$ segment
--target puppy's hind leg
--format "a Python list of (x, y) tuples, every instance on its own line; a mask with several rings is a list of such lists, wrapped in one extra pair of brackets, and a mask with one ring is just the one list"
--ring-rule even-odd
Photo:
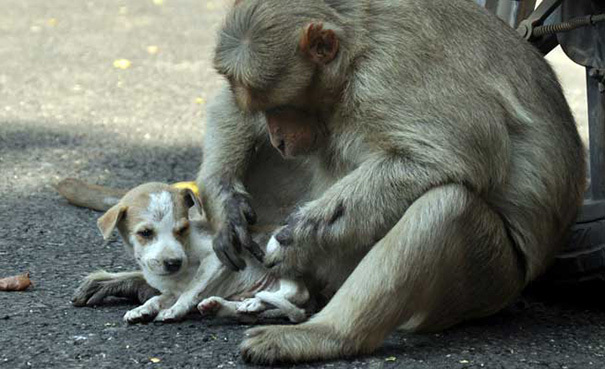
[(72, 304), (77, 307), (98, 305), (107, 297), (116, 297), (125, 298), (144, 303), (152, 297), (159, 294), (159, 292), (147, 284), (141, 271), (130, 272), (110, 273), (103, 271), (99, 271), (88, 275), (76, 290), (72, 299)]
[[(287, 279), (280, 279), (280, 290), (269, 292), (271, 291), (260, 291), (255, 295), (255, 299), (259, 301), (260, 304), (267, 305), (271, 305), (275, 307), (283, 314), (282, 316), (288, 317), (292, 322), (297, 323), (304, 321), (307, 317), (304, 309), (298, 307), (305, 304), (309, 298), (309, 292), (303, 284)], [(262, 310), (266, 310), (268, 307), (260, 305), (255, 312), (259, 312), (262, 306)], [(239, 309), (243, 311), (243, 306)]]
[(371, 352), (379, 346), (387, 335), (401, 325), (411, 331), (426, 331), (442, 329), (467, 319), (488, 315), (501, 309), (519, 294), (524, 284), (523, 269), (513, 246), (510, 242), (502, 219), (480, 198), (461, 185), (448, 185), (433, 189), (416, 200), (390, 232), (374, 246), (324, 309), (307, 322), (292, 326), (270, 326), (251, 329), (241, 346), (243, 360), (250, 362), (268, 364), (279, 362), (299, 362), (342, 357)]
[(202, 315), (214, 315), (218, 317), (238, 317), (238, 309), (242, 303), (238, 301), (230, 301), (220, 297), (214, 296), (205, 299), (196, 306)]

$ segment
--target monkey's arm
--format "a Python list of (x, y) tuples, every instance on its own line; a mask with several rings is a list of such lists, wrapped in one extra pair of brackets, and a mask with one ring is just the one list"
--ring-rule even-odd
[(243, 246), (261, 261), (263, 256), (262, 250), (253, 241), (248, 232), (248, 226), (255, 223), (256, 215), (250, 204), (248, 195), (244, 186), (243, 181), (248, 165), (254, 154), (255, 146), (264, 134), (262, 116), (247, 114), (238, 109), (231, 91), (225, 87), (208, 108), (208, 117), (203, 148), (203, 160), (197, 180), (205, 213), (216, 232), (213, 247), (218, 257), (225, 265), (234, 270), (242, 270), (246, 264), (239, 255)]
[(384, 156), (368, 160), (328, 189), (321, 197), (304, 205), (289, 218), (286, 226), (279, 231), (275, 237), (282, 247), (277, 252), (266, 255), (265, 264), (270, 267), (277, 267), (279, 273), (285, 275), (295, 275), (309, 267), (312, 256), (324, 251), (350, 253), (350, 247), (369, 248), (385, 235), (396, 223), (415, 199), (431, 188), (448, 182), (457, 181), (455, 173), (443, 170), (439, 171), (430, 166), (396, 157)]

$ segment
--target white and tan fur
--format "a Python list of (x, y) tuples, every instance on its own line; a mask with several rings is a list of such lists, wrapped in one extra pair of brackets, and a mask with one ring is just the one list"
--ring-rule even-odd
[[(309, 295), (305, 287), (300, 283), (289, 280), (274, 278), (253, 256), (244, 256), (248, 267), (242, 272), (233, 272), (224, 267), (212, 250), (212, 234), (202, 218), (190, 216), (190, 209), (201, 210), (198, 199), (191, 191), (177, 189), (161, 183), (148, 183), (131, 190), (99, 219), (98, 226), (106, 239), (117, 228), (126, 246), (132, 253), (141, 269), (141, 273), (147, 284), (160, 292), (140, 306), (127, 312), (124, 319), (128, 324), (152, 320), (159, 321), (174, 321), (182, 318), (197, 306), (201, 313), (248, 319), (259, 314), (272, 317), (283, 316), (295, 322), (306, 320), (305, 311), (299, 307), (307, 302)], [(87, 278), (117, 278), (120, 274), (93, 273)], [(260, 242), (268, 240), (267, 234), (258, 233), (255, 238)]]

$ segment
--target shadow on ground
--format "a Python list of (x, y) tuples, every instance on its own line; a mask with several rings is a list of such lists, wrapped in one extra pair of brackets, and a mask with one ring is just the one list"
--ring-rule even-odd
[[(84, 274), (101, 268), (113, 271), (131, 270), (135, 266), (124, 253), (118, 240), (104, 244), (94, 224), (99, 213), (69, 206), (49, 185), (58, 179), (71, 176), (97, 183), (126, 188), (148, 181), (174, 182), (194, 178), (202, 153), (194, 144), (148, 142), (137, 132), (114, 132), (95, 126), (44, 124), (37, 122), (0, 122), (0, 225), (0, 271), (4, 276), (29, 271), (35, 284), (32, 289), (21, 293), (0, 293), (0, 347), (9, 349), (0, 350), (0, 367), (13, 368), (44, 367), (81, 367), (120, 368), (144, 366), (195, 368), (242, 366), (237, 347), (247, 326), (195, 317), (179, 324), (126, 326), (120, 319), (132, 305), (123, 301), (94, 308), (76, 308), (71, 306), (70, 297)], [(303, 368), (403, 367), (416, 368), (508, 367), (525, 368), (600, 367), (604, 362), (605, 304), (600, 294), (601, 284), (568, 291), (535, 287), (511, 307), (492, 317), (467, 323), (436, 334), (417, 335), (395, 332), (375, 354), (350, 360), (303, 365)], [(153, 365), (151, 358), (161, 361)]]

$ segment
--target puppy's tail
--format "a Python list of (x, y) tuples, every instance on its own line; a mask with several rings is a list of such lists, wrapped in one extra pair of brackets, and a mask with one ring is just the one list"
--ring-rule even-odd
[(90, 184), (80, 180), (72, 178), (67, 178), (54, 185), (55, 189), (72, 204), (78, 206), (93, 209), (99, 211), (106, 211), (114, 205), (118, 203), (121, 198), (126, 194), (127, 190), (118, 189)]

